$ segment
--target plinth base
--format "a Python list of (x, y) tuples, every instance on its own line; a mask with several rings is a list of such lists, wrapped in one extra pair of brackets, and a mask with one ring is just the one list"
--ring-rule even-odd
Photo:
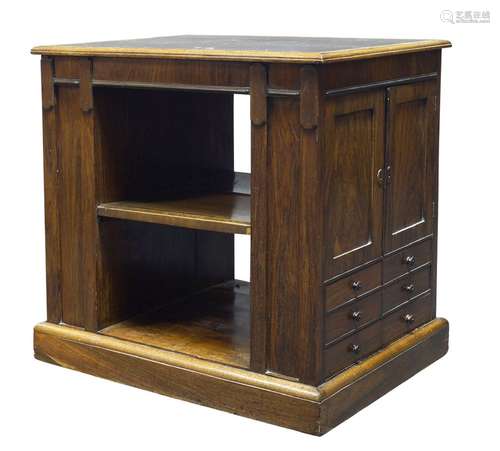
[(181, 354), (61, 325), (42, 323), (36, 326), (34, 332), (35, 357), (40, 360), (155, 392), (315, 435), (322, 435), (444, 355), (448, 349), (448, 322), (444, 319), (435, 319), (317, 387), (311, 386)]

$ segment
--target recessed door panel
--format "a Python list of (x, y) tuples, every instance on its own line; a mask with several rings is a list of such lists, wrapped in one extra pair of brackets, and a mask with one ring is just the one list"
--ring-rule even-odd
[(325, 162), (326, 262), (325, 266), (327, 279), (382, 255), (382, 236), (383, 192), (381, 180), (378, 179), (384, 164), (384, 90), (367, 93), (355, 94), (331, 98), (327, 101), (325, 123), (326, 132), (325, 149)]
[(384, 250), (388, 252), (432, 233), (432, 196), (434, 189), (433, 162), (435, 151), (435, 132), (436, 82), (431, 82), (399, 86), (388, 89), (388, 115), (386, 167), (385, 172), (387, 207), (384, 244)]

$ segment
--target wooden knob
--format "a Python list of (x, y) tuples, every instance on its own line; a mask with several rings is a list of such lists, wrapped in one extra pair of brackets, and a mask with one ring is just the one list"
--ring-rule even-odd
[(407, 323), (410, 324), (414, 322), (415, 320), (414, 315), (410, 314), (406, 314), (403, 316), (403, 320)]
[(414, 284), (410, 284), (403, 286), (403, 291), (405, 291), (411, 293), (415, 291), (415, 287)]
[(380, 169), (378, 169), (376, 176), (379, 186), (383, 186), (384, 182), (384, 172), (382, 168)]
[(408, 266), (412, 266), (414, 265), (416, 260), (414, 255), (410, 255), (406, 257), (404, 261)]
[(359, 321), (361, 320), (361, 316), (362, 312), (360, 311), (355, 311), (351, 313), (351, 318), (355, 321)]
[(357, 344), (351, 344), (349, 348), (349, 350), (353, 353), (358, 354), (360, 351), (360, 346)]
[(362, 287), (361, 281), (357, 280), (359, 281), (354, 281), (352, 284), (352, 289), (357, 291), (361, 289)]

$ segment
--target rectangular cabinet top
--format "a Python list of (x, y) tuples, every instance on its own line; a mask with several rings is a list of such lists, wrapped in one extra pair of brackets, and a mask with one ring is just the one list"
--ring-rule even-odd
[(445, 40), (379, 39), (353, 38), (322, 38), (286, 37), (229, 36), (180, 35), (175, 36), (63, 45), (33, 47), (32, 53), (55, 56), (89, 56), (156, 58), (240, 61), (259, 61), (309, 63), (324, 63), (335, 61), (369, 58), (393, 54), (423, 51), (443, 48), (451, 46), (450, 42)]

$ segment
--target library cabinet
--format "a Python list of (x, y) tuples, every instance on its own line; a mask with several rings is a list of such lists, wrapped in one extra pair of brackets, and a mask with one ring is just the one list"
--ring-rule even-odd
[[(448, 322), (436, 316), (436, 288), (439, 98), (442, 48), (450, 46), (449, 41), (327, 38), (278, 38), (222, 36), (175, 36), (171, 37), (72, 45), (34, 47), (32, 53), (41, 55), (46, 230), (47, 321), (35, 326), (35, 355), (38, 359), (153, 391), (317, 435), (325, 433), (448, 352)], [(250, 95), (251, 174), (234, 171), (233, 99), (236, 94)], [(234, 234), (251, 235), (251, 281), (234, 280)]]

